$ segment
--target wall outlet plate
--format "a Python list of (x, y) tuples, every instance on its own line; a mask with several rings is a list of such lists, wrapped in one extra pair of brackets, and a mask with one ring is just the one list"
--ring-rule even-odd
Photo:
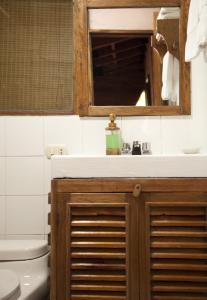
[(67, 148), (65, 144), (51, 144), (46, 147), (46, 155), (48, 159), (51, 159), (51, 156), (54, 155), (67, 155), (68, 153)]

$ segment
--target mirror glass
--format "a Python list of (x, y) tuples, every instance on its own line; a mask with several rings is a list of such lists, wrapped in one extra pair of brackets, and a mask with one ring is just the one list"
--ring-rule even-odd
[(92, 89), (91, 102), (93, 106), (179, 106), (180, 100), (180, 79), (179, 43), (180, 7), (157, 7), (155, 8), (139, 8), (93, 9), (89, 9), (89, 31), (90, 53), (90, 64), (91, 68), (90, 77)]

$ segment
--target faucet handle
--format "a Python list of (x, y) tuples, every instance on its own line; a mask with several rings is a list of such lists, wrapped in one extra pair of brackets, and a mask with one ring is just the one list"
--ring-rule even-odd
[(141, 143), (138, 141), (134, 141), (133, 144), (132, 155), (141, 155), (142, 154), (141, 151)]
[(131, 148), (129, 143), (123, 143), (122, 150), (122, 154), (130, 154), (131, 152)]
[(142, 153), (145, 154), (151, 154), (151, 143), (147, 142), (143, 142), (142, 145)]

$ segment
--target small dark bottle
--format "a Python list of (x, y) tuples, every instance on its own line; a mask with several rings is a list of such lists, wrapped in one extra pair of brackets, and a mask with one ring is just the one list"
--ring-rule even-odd
[(141, 145), (138, 141), (134, 141), (133, 144), (132, 155), (141, 155)]

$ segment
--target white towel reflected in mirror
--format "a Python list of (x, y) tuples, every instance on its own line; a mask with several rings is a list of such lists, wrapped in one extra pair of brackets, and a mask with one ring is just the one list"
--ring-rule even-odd
[(163, 58), (162, 82), (162, 90), (161, 94), (162, 100), (167, 101), (169, 101), (169, 105), (179, 105), (179, 60), (168, 51)]

